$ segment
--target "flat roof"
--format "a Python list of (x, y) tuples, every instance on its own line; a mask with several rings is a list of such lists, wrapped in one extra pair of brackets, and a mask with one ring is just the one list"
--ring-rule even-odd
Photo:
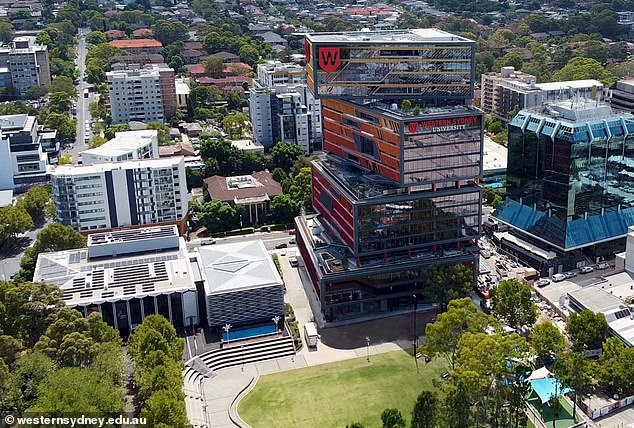
[(566, 81), (543, 83), (535, 84), (535, 86), (543, 90), (548, 91), (556, 90), (575, 89), (590, 88), (594, 86), (598, 88), (604, 86), (601, 82), (596, 80), (590, 79), (586, 79), (584, 80), (578, 80)]
[(184, 81), (181, 79), (176, 79), (175, 82), (175, 90), (177, 95), (186, 95), (190, 94), (190, 88), (188, 84)]
[(584, 308), (599, 313), (597, 312), (603, 313), (619, 307), (623, 302), (621, 299), (602, 288), (595, 286), (590, 286), (581, 288), (575, 291), (568, 292), (568, 295), (578, 301)]
[(121, 170), (147, 168), (164, 168), (171, 167), (178, 164), (183, 159), (182, 155), (177, 157), (172, 157), (155, 159), (133, 160), (118, 162), (111, 162), (89, 165), (61, 165), (56, 167), (51, 174), (56, 175), (62, 175), (75, 176), (89, 174), (95, 174), (118, 169)]
[(500, 144), (497, 143), (487, 136), (485, 134), (483, 138), (484, 143), (483, 156), (483, 168), (484, 172), (495, 170), (507, 170), (508, 153), (508, 149)]
[(139, 149), (149, 144), (152, 144), (152, 139), (156, 140), (158, 145), (158, 130), (139, 130), (137, 131), (131, 131), (117, 132), (114, 138), (100, 146), (95, 148), (86, 150), (80, 153), (98, 156), (111, 157), (126, 154)]
[(532, 253), (541, 257), (546, 260), (551, 260), (557, 257), (555, 252), (551, 251), (547, 251), (529, 243), (526, 241), (518, 237), (513, 235), (509, 232), (495, 232), (494, 236), (500, 240), (504, 239)]
[(34, 282), (43, 282), (58, 285), (63, 292), (62, 299), (67, 306), (84, 306), (151, 296), (196, 290), (184, 239), (180, 238), (179, 249), (159, 252), (160, 249), (132, 255), (93, 259), (88, 259), (88, 248), (40, 254), (35, 268)]
[(370, 31), (338, 32), (326, 33), (315, 33), (309, 34), (305, 37), (312, 42), (323, 43), (342, 43), (383, 44), (420, 43), (454, 43), (458, 42), (467, 43), (475, 43), (472, 40), (434, 28), (424, 28), (422, 29), (394, 30)]
[(211, 295), (281, 285), (282, 280), (272, 259), (261, 240), (253, 240), (251, 241), (203, 246), (196, 249), (199, 269), (203, 278), (206, 295)]

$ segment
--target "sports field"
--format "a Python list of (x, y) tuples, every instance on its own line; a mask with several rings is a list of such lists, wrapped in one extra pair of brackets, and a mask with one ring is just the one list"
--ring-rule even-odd
[(443, 371), (443, 360), (436, 360), (428, 364), (419, 361), (420, 373), (417, 373), (413, 357), (404, 350), (371, 356), (369, 364), (365, 357), (301, 369), (262, 376), (255, 387), (240, 403), (238, 411), (243, 420), (255, 428), (287, 427), (318, 428), (342, 428), (352, 422), (361, 422), (367, 428), (381, 427), (380, 415), (385, 408), (398, 408), (409, 424), (411, 413), (416, 397), (424, 390), (437, 390), (432, 384), (432, 379), (440, 380), (440, 376)]

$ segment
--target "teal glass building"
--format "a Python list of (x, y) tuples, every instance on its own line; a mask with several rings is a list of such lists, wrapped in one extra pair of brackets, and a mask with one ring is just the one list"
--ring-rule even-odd
[(496, 214), (498, 219), (532, 241), (539, 242), (560, 253), (583, 249), (625, 237), (629, 226), (634, 225), (634, 116), (626, 113), (613, 113), (609, 105), (586, 99), (546, 105), (537, 110), (521, 110), (509, 124), (507, 187), (507, 198)]

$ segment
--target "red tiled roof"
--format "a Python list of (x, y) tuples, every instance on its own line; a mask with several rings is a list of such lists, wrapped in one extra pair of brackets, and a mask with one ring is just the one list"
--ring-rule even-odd
[(262, 197), (266, 195), (271, 199), (277, 195), (282, 194), (282, 188), (280, 184), (272, 178), (272, 173), (264, 171), (254, 173), (250, 175), (260, 183), (255, 187), (249, 187), (238, 189), (229, 189), (227, 186), (226, 177), (220, 176), (213, 176), (205, 179), (204, 184), (212, 200), (232, 201), (236, 198), (242, 199), (249, 198)]
[(123, 49), (132, 48), (158, 48), (162, 47), (162, 43), (157, 40), (153, 39), (128, 39), (126, 40), (119, 40), (111, 41), (110, 45)]
[(198, 41), (189, 41), (184, 43), (185, 48), (188, 49), (202, 50), (203, 49), (203, 45), (202, 42)]
[(153, 32), (151, 29), (147, 28), (140, 28), (133, 31), (133, 36), (144, 36), (149, 34), (153, 34)]
[(194, 75), (198, 75), (205, 74), (205, 69), (204, 65), (200, 64), (194, 64), (196, 65), (191, 65), (187, 67), (190, 74)]
[(252, 83), (252, 78), (244, 76), (230, 76), (222, 78), (218, 78), (208, 77), (203, 77), (197, 78), (197, 82), (204, 85), (208, 84), (209, 85), (228, 85), (232, 84), (241, 85), (243, 82)]
[(241, 63), (236, 63), (228, 64), (223, 71), (223, 73), (233, 73), (236, 66), (247, 70), (252, 72), (253, 68), (249, 65), (244, 63), (239, 62)]

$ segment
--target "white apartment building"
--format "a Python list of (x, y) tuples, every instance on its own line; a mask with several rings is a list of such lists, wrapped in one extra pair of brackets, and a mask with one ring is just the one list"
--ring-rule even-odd
[(47, 47), (43, 45), (36, 44), (36, 38), (32, 36), (24, 36), (22, 37), (17, 37), (7, 46), (0, 47), (0, 86), (8, 87), (12, 87), (20, 97), (24, 98), (27, 92), (31, 87), (38, 86), (45, 88), (50, 87), (51, 81), (50, 65)]
[(81, 153), (82, 161), (83, 165), (90, 165), (102, 163), (119, 162), (130, 160), (153, 159), (159, 158), (158, 134), (158, 130), (141, 130), (135, 131), (119, 132), (115, 134), (115, 138), (96, 148), (86, 150)]
[(255, 142), (269, 148), (277, 142), (290, 142), (300, 145), (308, 154), (321, 146), (322, 134), (321, 104), (319, 100), (314, 98), (305, 83), (305, 69), (295, 64), (287, 64), (276, 61), (269, 61), (258, 66), (258, 76), (250, 90), (249, 102), (250, 118)]
[(173, 69), (163, 65), (154, 65), (141, 68), (130, 65), (128, 69), (116, 70), (106, 73), (109, 92), (109, 99), (112, 121), (114, 123), (127, 123), (131, 121), (150, 122), (163, 122), (170, 119), (176, 109), (176, 93)]
[(34, 184), (42, 184), (48, 182), (48, 157), (42, 148), (37, 118), (26, 114), (10, 115), (0, 116), (0, 190), (10, 190)]
[(83, 166), (58, 166), (51, 174), (53, 196), (58, 222), (65, 225), (70, 225), (79, 231), (89, 231), (116, 228), (125, 226), (144, 225), (181, 221), (187, 213), (189, 198), (186, 185), (185, 165), (183, 157), (126, 161), (115, 163), (106, 163)]

